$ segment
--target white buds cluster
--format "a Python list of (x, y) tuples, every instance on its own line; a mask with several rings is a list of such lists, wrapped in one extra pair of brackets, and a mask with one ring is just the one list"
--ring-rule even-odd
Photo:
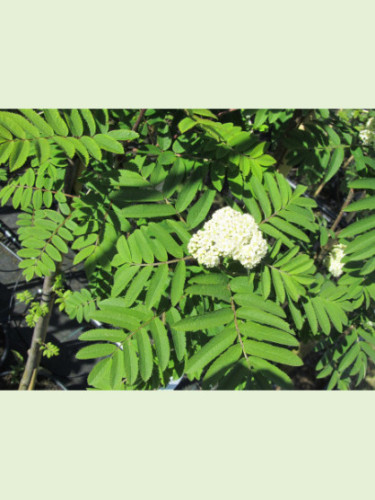
[(338, 244), (333, 246), (332, 250), (329, 255), (326, 263), (329, 271), (334, 277), (338, 277), (342, 274), (344, 265), (341, 261), (345, 254), (344, 251), (346, 246), (342, 244)]
[(370, 145), (371, 143), (374, 138), (374, 133), (371, 131), (367, 129), (364, 129), (359, 132), (359, 137), (361, 141), (364, 145)]
[(202, 230), (193, 235), (188, 245), (188, 250), (191, 255), (198, 260), (199, 264), (203, 265), (209, 268), (219, 266), (221, 258), (229, 257), (240, 262), (245, 268), (250, 269), (256, 266), (267, 253), (267, 243), (259, 229), (253, 217), (248, 214), (242, 214), (229, 207), (225, 207), (216, 211), (210, 220), (205, 223)]
[(364, 145), (370, 146), (371, 145), (375, 146), (375, 123), (374, 116), (367, 121), (366, 126), (364, 129), (359, 132), (359, 137), (361, 141)]

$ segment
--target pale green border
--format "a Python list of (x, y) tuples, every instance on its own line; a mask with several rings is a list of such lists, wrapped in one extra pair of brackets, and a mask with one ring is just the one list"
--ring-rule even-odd
[[(370, 1), (305, 0), (252, 2), (231, 0), (225, 3), (209, 0), (119, 1), (67, 0), (63, 2), (37, 0), (8, 3), (2, 10), (0, 107), (278, 107), (375, 107), (373, 40), (374, 2)], [(303, 392), (242, 393), (164, 392), (147, 393), (0, 393), (0, 420), (2, 432), (0, 444), (1, 491), (5, 499), (32, 498), (57, 500), (71, 498), (106, 499), (114, 497), (141, 499), (221, 499), (249, 497), (253, 499), (349, 499), (371, 494), (374, 444), (373, 419), (375, 406), (373, 392), (331, 393)]]
[(374, 405), (364, 392), (343, 393), (289, 392), (165, 392), (104, 393), (82, 392), (60, 394), (52, 391), (45, 393), (8, 394), (2, 398), (0, 469), (2, 473), (1, 488), (4, 499), (32, 498), (43, 499), (103, 499), (116, 498), (189, 500), (196, 499), (228, 499), (247, 498), (265, 500), (276, 498), (293, 500), (352, 499), (363, 495), (372, 498), (374, 435), (373, 431)]
[(374, 5), (372, 0), (345, 1), (341, 0), (265, 0), (261, 2), (246, 0), (232, 0), (224, 3), (212, 0), (106, 1), (78, 0), (36, 0), (7, 3), (8, 16), (2, 12), (1, 37), (1, 80), (0, 107), (272, 107), (375, 107), (373, 40)]

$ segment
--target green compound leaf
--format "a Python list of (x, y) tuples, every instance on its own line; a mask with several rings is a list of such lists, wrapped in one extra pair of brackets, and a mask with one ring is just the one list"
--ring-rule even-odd
[(117, 342), (121, 342), (125, 340), (126, 334), (121, 330), (113, 329), (97, 328), (86, 331), (79, 336), (79, 339), (85, 341), (100, 341)]
[(258, 357), (253, 356), (249, 356), (249, 361), (251, 366), (256, 373), (260, 373), (266, 378), (271, 380), (275, 384), (285, 389), (293, 389), (294, 387), (293, 383), (289, 376), (283, 371), (281, 369), (265, 360)]
[(11, 154), (14, 147), (14, 143), (12, 142), (7, 142), (9, 143), (1, 144), (0, 147), (0, 164), (2, 164), (6, 162)]
[(331, 161), (326, 172), (324, 179), (325, 184), (327, 182), (336, 174), (340, 167), (343, 161), (345, 155), (344, 150), (343, 148), (336, 148), (333, 153), (332, 156)]
[(374, 196), (372, 197), (368, 197), (358, 201), (352, 202), (349, 206), (345, 208), (345, 212), (349, 212), (365, 210), (370, 210), (375, 209), (375, 198)]
[(126, 329), (131, 331), (139, 327), (139, 320), (137, 316), (134, 316), (133, 310), (125, 307), (121, 305), (103, 305), (101, 310), (96, 310), (90, 313), (90, 319), (94, 319), (101, 322), (106, 323), (110, 325)]
[(53, 136), (53, 141), (66, 153), (69, 158), (73, 158), (74, 155), (76, 150), (74, 145), (68, 138)]
[(183, 359), (186, 353), (186, 336), (185, 332), (174, 329), (172, 325), (181, 319), (181, 316), (179, 312), (176, 308), (172, 307), (166, 314), (166, 319), (169, 325), (174, 347), (176, 352), (177, 359), (180, 361)]
[(163, 264), (159, 266), (151, 280), (148, 290), (146, 294), (145, 303), (146, 307), (151, 308), (155, 306), (159, 301), (162, 295), (166, 288), (169, 281), (168, 274), (169, 270), (167, 264)]
[(208, 296), (217, 298), (226, 302), (230, 302), (231, 294), (227, 287), (222, 285), (215, 285), (209, 284), (211, 285), (192, 285), (186, 288), (185, 291), (186, 294), (204, 296)]
[(152, 337), (154, 341), (155, 346), (160, 368), (163, 372), (167, 367), (169, 362), (170, 354), (170, 346), (168, 338), (167, 331), (165, 327), (159, 318), (155, 318), (150, 324), (150, 329)]
[(134, 278), (135, 274), (139, 271), (140, 267), (138, 266), (132, 266), (126, 265), (119, 268), (116, 272), (114, 278), (114, 282), (113, 286), (111, 290), (111, 296), (116, 297), (121, 294), (124, 289), (126, 288), (130, 281)]
[(216, 384), (225, 374), (239, 359), (241, 357), (242, 351), (240, 344), (236, 344), (231, 346), (212, 363), (206, 373), (203, 379), (203, 388), (207, 389)]
[(176, 323), (171, 326), (176, 330), (191, 331), (198, 331), (224, 325), (228, 323), (233, 320), (233, 313), (231, 309), (224, 308), (216, 311), (207, 313), (202, 315), (194, 316), (187, 318), (185, 318)]
[(123, 216), (129, 218), (151, 218), (166, 217), (176, 215), (176, 211), (173, 206), (164, 204), (151, 204), (147, 204), (135, 205), (124, 208), (122, 211)]
[(152, 223), (149, 224), (149, 233), (157, 239), (166, 250), (168, 253), (177, 258), (183, 258), (183, 251), (182, 247), (178, 244), (170, 234), (161, 224)]
[[(4, 111), (0, 111), (0, 124), (2, 127), (2, 129), (5, 129), (15, 136), (20, 139), (26, 139), (26, 134), (24, 130), (17, 122), (14, 118), (15, 115), (16, 114)], [(12, 137), (7, 136), (10, 141)]]
[(172, 306), (175, 306), (180, 300), (182, 296), (184, 288), (186, 277), (186, 266), (185, 261), (181, 260), (183, 261), (178, 262), (173, 275), (171, 286), (171, 300)]
[(92, 138), (87, 136), (84, 136), (79, 139), (90, 155), (94, 158), (99, 161), (102, 159), (102, 153), (100, 148), (97, 144)]
[(318, 324), (317, 317), (315, 313), (314, 309), (310, 300), (307, 301), (307, 302), (303, 304), (308, 322), (310, 326), (312, 332), (315, 336), (318, 332)]
[(375, 215), (371, 215), (371, 216), (364, 218), (353, 223), (348, 226), (339, 233), (339, 238), (346, 238), (355, 236), (375, 227)]
[(134, 280), (131, 284), (125, 296), (125, 300), (124, 304), (126, 307), (130, 307), (138, 297), (143, 290), (147, 281), (152, 273), (153, 269), (150, 265), (147, 267), (143, 267)]
[(123, 350), (125, 371), (126, 377), (129, 384), (132, 385), (134, 384), (137, 378), (138, 374), (138, 359), (134, 343), (131, 338), (128, 337), (123, 344)]
[(214, 273), (208, 273), (206, 274), (200, 274), (190, 279), (190, 283), (200, 284), (205, 285), (227, 285), (228, 281), (228, 277), (224, 274)]
[(361, 351), (361, 347), (359, 343), (355, 343), (345, 354), (341, 360), (338, 367), (338, 371), (341, 373), (354, 363), (358, 356)]
[(148, 236), (147, 231), (144, 226), (139, 229), (135, 230), (133, 234), (134, 234), (137, 245), (141, 252), (142, 256), (142, 260), (146, 263), (150, 264), (154, 262), (154, 256), (151, 245), (150, 245)]
[(206, 217), (211, 207), (215, 197), (217, 191), (211, 190), (207, 190), (198, 201), (197, 203), (192, 206), (188, 213), (187, 219), (186, 221), (189, 229), (192, 229), (199, 225)]
[(198, 123), (196, 121), (188, 117), (185, 118), (179, 122), (178, 127), (179, 129), (182, 134), (186, 132), (195, 126)]
[(30, 143), (27, 139), (22, 141), (15, 141), (14, 146), (11, 151), (9, 161), (9, 169), (11, 172), (16, 170), (22, 167), (25, 163), (27, 159), (30, 149)]
[(117, 129), (119, 130), (115, 130), (109, 131), (107, 135), (118, 141), (131, 141), (139, 137), (138, 133), (134, 131), (125, 129)]
[(109, 381), (111, 371), (112, 363), (112, 358), (105, 358), (97, 363), (91, 371), (87, 379), (88, 384), (98, 389), (105, 390), (110, 390), (111, 388)]
[(137, 342), (139, 355), (139, 364), (141, 377), (145, 381), (149, 380), (151, 376), (153, 368), (153, 358), (151, 346), (149, 337), (147, 333), (144, 329), (139, 329), (135, 334), (135, 338)]
[(83, 129), (83, 124), (79, 111), (76, 109), (72, 109), (70, 112), (65, 114), (70, 127), (71, 131), (74, 136), (78, 137), (82, 136), (84, 128)]
[(271, 205), (266, 191), (261, 183), (254, 175), (251, 179), (250, 183), (256, 197), (259, 202), (264, 214), (264, 217), (267, 218), (271, 215), (272, 211)]
[(81, 348), (76, 355), (76, 358), (81, 360), (98, 358), (110, 355), (114, 353), (118, 349), (116, 345), (107, 343), (98, 343)]
[(193, 376), (198, 373), (210, 362), (226, 350), (230, 346), (232, 345), (237, 335), (237, 333), (234, 327), (228, 327), (220, 333), (216, 335), (195, 354), (187, 362), (185, 371), (188, 376)]
[(23, 114), (41, 133), (43, 137), (50, 137), (54, 135), (54, 132), (52, 128), (38, 113), (33, 110), (29, 109), (22, 109), (20, 110)]
[(88, 127), (90, 135), (92, 136), (95, 134), (96, 128), (94, 117), (89, 109), (81, 109), (80, 112)]
[(198, 190), (200, 184), (202, 180), (203, 172), (196, 170), (188, 179), (184, 185), (177, 199), (175, 206), (176, 210), (180, 213), (184, 211), (190, 204), (193, 200)]
[(255, 307), (262, 310), (270, 313), (280, 317), (285, 317), (286, 315), (282, 307), (275, 303), (270, 301), (265, 301), (261, 296), (254, 293), (250, 294), (251, 293), (237, 293), (234, 297), (235, 302), (242, 306), (246, 306)]
[(240, 307), (237, 311), (237, 316), (243, 319), (257, 322), (278, 328), (287, 332), (291, 332), (290, 328), (288, 323), (279, 317), (264, 311), (260, 310), (256, 307), (251, 307), (248, 306), (244, 307)]
[(114, 139), (108, 135), (102, 134), (98, 134), (93, 137), (94, 140), (100, 148), (105, 150), (106, 151), (116, 154), (124, 154), (124, 152), (122, 144)]
[(248, 321), (239, 326), (240, 332), (247, 337), (263, 341), (271, 342), (282, 345), (298, 347), (299, 343), (295, 337), (287, 332), (270, 327), (260, 324)]
[(94, 252), (96, 246), (92, 245), (84, 248), (80, 251), (77, 254), (74, 258), (73, 263), (75, 265), (85, 260)]
[(65, 136), (65, 137), (69, 134), (69, 130), (65, 122), (62, 118), (58, 110), (54, 109), (45, 109), (44, 111), (44, 115), (48, 123), (58, 135)]
[(254, 356), (286, 365), (295, 366), (302, 366), (303, 364), (302, 360), (295, 354), (289, 350), (261, 342), (249, 340), (244, 340), (243, 342), (247, 354)]
[(36, 145), (36, 149), (38, 157), (40, 164), (42, 164), (48, 160), (50, 158), (51, 154), (50, 144), (48, 140), (47, 139), (42, 137), (38, 139)]
[(360, 178), (362, 179), (357, 179), (348, 183), (348, 187), (351, 188), (369, 190), (375, 190), (375, 178)]

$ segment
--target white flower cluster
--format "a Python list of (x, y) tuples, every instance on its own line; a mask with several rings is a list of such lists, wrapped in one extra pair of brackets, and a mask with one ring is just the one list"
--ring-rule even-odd
[(331, 252), (328, 257), (327, 262), (328, 271), (335, 277), (339, 277), (342, 273), (342, 268), (343, 270), (344, 265), (341, 261), (345, 254), (343, 250), (347, 247), (342, 244), (338, 244), (333, 247)]
[(361, 141), (364, 145), (370, 145), (370, 144), (374, 138), (375, 133), (367, 129), (364, 129), (359, 132), (359, 137)]
[(375, 122), (374, 117), (373, 117), (368, 120), (366, 124), (366, 128), (365, 128), (359, 132), (359, 137), (363, 144), (368, 146), (373, 145), (375, 145), (375, 132), (374, 128), (375, 126)]
[(205, 223), (202, 230), (193, 235), (188, 245), (188, 251), (201, 264), (209, 268), (220, 265), (220, 258), (228, 257), (239, 261), (245, 268), (250, 269), (256, 266), (267, 253), (267, 243), (259, 229), (253, 217), (248, 214), (242, 214), (229, 207), (225, 207), (216, 211), (210, 220)]

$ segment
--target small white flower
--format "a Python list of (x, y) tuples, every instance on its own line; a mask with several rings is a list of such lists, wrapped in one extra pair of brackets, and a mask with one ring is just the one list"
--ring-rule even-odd
[(372, 118), (369, 118), (366, 124), (366, 128), (371, 131), (374, 131), (375, 129), (375, 117), (370, 117)]
[(188, 251), (201, 264), (207, 267), (214, 267), (220, 264), (220, 258), (230, 258), (240, 261), (241, 264), (248, 269), (255, 267), (267, 253), (267, 244), (254, 219), (250, 214), (242, 214), (229, 207), (225, 207), (216, 211), (210, 220), (205, 223), (203, 229), (198, 231), (191, 239), (188, 245)]
[(328, 257), (326, 264), (327, 264), (328, 270), (334, 277), (338, 277), (342, 274), (344, 265), (341, 261), (345, 254), (344, 251), (346, 246), (342, 244), (338, 244), (333, 246), (332, 250)]
[(375, 117), (371, 117), (367, 122), (364, 129), (359, 132), (359, 137), (361, 141), (364, 145), (370, 146), (371, 145), (375, 146)]
[(359, 132), (359, 137), (361, 141), (364, 145), (370, 145), (370, 144), (374, 137), (374, 133), (367, 129), (364, 129)]

